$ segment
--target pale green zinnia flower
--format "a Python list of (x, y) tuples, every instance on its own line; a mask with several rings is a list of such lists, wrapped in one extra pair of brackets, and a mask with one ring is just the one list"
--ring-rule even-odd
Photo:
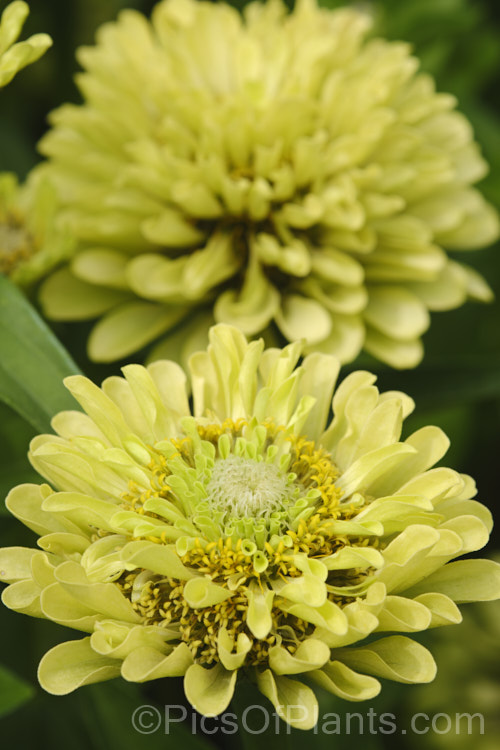
[(28, 287), (72, 254), (74, 242), (67, 230), (58, 226), (58, 200), (56, 190), (43, 175), (35, 168), (24, 185), (19, 185), (17, 178), (13, 173), (0, 173), (0, 273), (9, 277), (20, 286)]
[(20, 70), (39, 59), (52, 44), (51, 38), (46, 33), (40, 33), (29, 37), (26, 41), (15, 43), (20, 34), (23, 24), (29, 12), (29, 5), (21, 0), (15, 0), (6, 7), (0, 19), (0, 88), (9, 83)]
[(89, 636), (59, 644), (44, 656), (39, 667), (39, 681), (50, 693), (65, 694), (80, 686), (118, 676), (137, 682), (183, 675), (186, 697), (200, 713), (216, 715), (229, 705), (239, 674), (251, 677), (285, 720), (302, 729), (312, 728), (318, 715), (314, 692), (301, 677), (353, 702), (370, 699), (380, 691), (379, 677), (406, 683), (432, 681), (436, 668), (431, 654), (410, 635), (428, 628), (461, 621), (456, 603), (500, 597), (500, 565), (484, 560), (450, 561), (485, 545), (492, 525), (489, 511), (474, 499), (474, 481), (447, 468), (431, 468), (447, 452), (448, 438), (436, 427), (424, 427), (400, 442), (401, 422), (414, 406), (410, 398), (399, 392), (378, 393), (371, 373), (361, 371), (348, 375), (332, 396), (339, 367), (337, 360), (321, 353), (309, 354), (298, 367), (301, 344), (264, 351), (262, 340), (249, 343), (238, 329), (221, 325), (211, 329), (209, 350), (196, 353), (190, 360), (191, 409), (185, 372), (171, 360), (124, 367), (124, 376), (106, 379), (101, 389), (82, 376), (68, 377), (66, 385), (85, 411), (62, 412), (53, 419), (55, 434), (36, 437), (31, 446), (30, 461), (50, 484), (17, 486), (6, 499), (9, 510), (40, 536), (38, 549), (14, 548), (0, 550), (1, 577), (11, 584), (2, 594), (9, 608), (87, 632)]
[(362, 348), (395, 367), (414, 367), (422, 357), (421, 335), (429, 326), (429, 310), (451, 310), (470, 297), (489, 301), (492, 292), (477, 273), (448, 257), (446, 251), (479, 248), (498, 236), (497, 215), (472, 185), (487, 172), (469, 123), (457, 110), (454, 96), (436, 93), (432, 78), (420, 73), (407, 44), (367, 38), (371, 19), (354, 7), (334, 11), (318, 8), (312, 0), (301, 0), (290, 14), (279, 1), (248, 5), (242, 14), (222, 3), (168, 0), (157, 4), (150, 22), (137, 12), (127, 11), (98, 31), (96, 47), (80, 49), (78, 57), (85, 71), (76, 78), (85, 102), (65, 105), (51, 115), (53, 127), (40, 143), (65, 207), (65, 219), (81, 243), (73, 262), (48, 280), (41, 294), (46, 315), (63, 320), (99, 317), (88, 344), (91, 358), (108, 361), (126, 356), (155, 340), (163, 341), (153, 355), (180, 359), (204, 340), (210, 320), (234, 324), (250, 337), (264, 332), (268, 340), (306, 338), (309, 349), (336, 355), (343, 363), (353, 360)]

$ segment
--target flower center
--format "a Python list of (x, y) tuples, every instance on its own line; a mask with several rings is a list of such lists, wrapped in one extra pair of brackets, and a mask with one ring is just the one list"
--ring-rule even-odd
[(288, 476), (282, 473), (276, 465), (237, 456), (230, 456), (226, 459), (216, 461), (213, 468), (211, 478), (206, 486), (207, 498), (210, 507), (215, 511), (225, 511), (228, 517), (244, 518), (249, 516), (256, 517), (268, 517), (274, 511), (283, 510), (283, 506), (287, 504), (292, 498), (294, 488)]
[(0, 272), (6, 275), (10, 275), (17, 267), (21, 263), (31, 257), (35, 251), (34, 243), (29, 233), (20, 225), (14, 221), (9, 220), (4, 223), (0, 223)]
[[(137, 515), (136, 537), (144, 535), (147, 540), (174, 546), (181, 563), (193, 571), (197, 577), (231, 593), (224, 601), (192, 607), (185, 600), (186, 581), (142, 570), (130, 572), (124, 570), (117, 583), (145, 624), (178, 629), (180, 639), (188, 645), (198, 663), (211, 664), (218, 660), (218, 634), (222, 625), (235, 641), (242, 632), (252, 643), (245, 664), (267, 664), (269, 648), (281, 644), (291, 653), (314, 632), (314, 625), (301, 619), (299, 610), (288, 611), (277, 594), (271, 608), (272, 627), (266, 639), (255, 638), (247, 625), (249, 601), (248, 592), (255, 584), (262, 593), (276, 590), (303, 575), (304, 560), (315, 561), (329, 558), (346, 547), (365, 548), (368, 539), (344, 532), (366, 502), (362, 497), (345, 499), (336, 483), (340, 473), (327, 450), (302, 436), (298, 436), (271, 422), (260, 423), (255, 419), (227, 420), (221, 424), (197, 424), (194, 419), (183, 421), (184, 436), (165, 441), (152, 451), (150, 489), (140, 488), (132, 481), (123, 497), (123, 508)], [(343, 607), (365, 593), (371, 578), (370, 566), (339, 568), (328, 569), (326, 587), (329, 604)]]

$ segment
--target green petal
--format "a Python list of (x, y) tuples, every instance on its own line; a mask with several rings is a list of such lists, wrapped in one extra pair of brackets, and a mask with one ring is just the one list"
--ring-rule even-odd
[(234, 419), (247, 416), (251, 413), (258, 417), (254, 408), (255, 395), (257, 391), (257, 372), (264, 344), (263, 340), (248, 343), (242, 332), (233, 327), (219, 324), (210, 329), (210, 344), (207, 352), (198, 352), (191, 357), (189, 365), (191, 373), (195, 417), (205, 416), (207, 409)]
[(474, 269), (464, 264), (459, 264), (466, 277), (468, 298), (481, 302), (489, 303), (494, 300), (494, 292), (484, 278)]
[(310, 252), (305, 242), (292, 235), (288, 235), (283, 245), (275, 235), (264, 233), (259, 233), (256, 238), (250, 241), (250, 251), (259, 262), (265, 267), (275, 266), (285, 273), (297, 277), (304, 277), (310, 272), (311, 266), (311, 261)]
[(113, 583), (93, 583), (89, 581), (81, 565), (75, 562), (68, 561), (63, 563), (57, 568), (56, 577), (62, 587), (80, 603), (100, 614), (126, 622), (139, 623), (140, 619), (129, 602), (121, 593), (118, 587)]
[(50, 513), (42, 510), (42, 505), (45, 499), (53, 493), (48, 485), (23, 484), (16, 487), (9, 493), (6, 499), (6, 506), (10, 512), (26, 526), (31, 529), (37, 534), (44, 535), (51, 532), (66, 531), (66, 526)]
[(315, 403), (301, 429), (302, 433), (306, 435), (311, 439), (317, 440), (325, 428), (331, 405), (334, 388), (340, 369), (340, 363), (335, 357), (318, 352), (306, 356), (302, 364), (302, 374), (300, 379), (298, 397), (306, 395), (314, 395)]
[[(460, 489), (463, 485), (463, 480), (459, 474), (451, 469), (440, 467), (441, 468), (432, 469), (411, 479), (397, 489), (394, 493), (397, 497), (401, 494), (414, 495), (421, 495), (436, 504), (444, 499), (453, 492), (455, 495), (455, 490)], [(440, 512), (446, 515), (446, 511), (440, 508)], [(453, 498), (453, 505), (457, 501)]]
[(58, 645), (45, 654), (40, 663), (38, 671), (38, 678), (41, 685), (47, 692), (56, 695), (66, 695), (81, 686), (107, 680), (119, 676), (120, 672), (120, 662), (96, 654), (91, 647), (89, 637), (81, 640), (66, 642)]
[[(179, 372), (180, 368), (174, 363), (165, 362), (152, 364), (147, 369), (139, 365), (127, 365), (121, 369), (130, 390), (121, 388), (119, 402), (123, 404), (122, 411), (126, 416), (134, 407), (138, 408), (147, 426), (145, 439), (151, 441), (151, 435), (154, 442), (164, 439), (166, 435), (177, 434), (180, 427), (180, 417), (189, 414), (189, 410), (184, 385)], [(159, 391), (153, 377), (153, 372), (163, 377), (170, 375), (171, 385), (170, 395), (165, 399)], [(130, 401), (133, 405), (131, 410), (127, 405)], [(184, 407), (184, 413), (177, 410)], [(177, 397), (177, 403), (172, 400)], [(117, 377), (114, 382), (119, 381)], [(114, 391), (116, 395), (116, 386)]]
[(272, 670), (268, 669), (261, 673), (256, 673), (258, 688), (271, 702), (274, 706), (278, 715), (286, 722), (295, 728), (304, 729), (310, 729), (315, 726), (318, 719), (318, 706), (316, 698), (312, 690), (301, 682), (281, 676), (274, 676)]
[(463, 560), (450, 563), (426, 578), (406, 593), (412, 596), (428, 592), (444, 594), (456, 602), (492, 601), (500, 598), (500, 564), (489, 560)]
[(220, 663), (211, 668), (207, 669), (197, 664), (193, 664), (186, 672), (184, 680), (184, 688), (187, 699), (198, 712), (206, 716), (215, 716), (221, 714), (228, 706), (233, 695), (236, 682), (237, 671), (227, 671)]
[(39, 585), (32, 580), (23, 580), (11, 584), (2, 591), (2, 601), (5, 606), (15, 611), (35, 617), (45, 617), (40, 606), (40, 597), (41, 589)]
[(96, 626), (91, 639), (92, 648), (99, 654), (115, 658), (123, 659), (138, 648), (145, 647), (151, 647), (163, 652), (163, 654), (171, 652), (172, 648), (167, 642), (178, 635), (178, 628), (166, 628), (153, 625), (134, 625), (113, 620), (101, 620)]
[(233, 275), (239, 268), (241, 261), (235, 253), (233, 236), (227, 232), (216, 232), (209, 237), (205, 247), (177, 258), (171, 259), (158, 254), (142, 254), (130, 261), (127, 268), (127, 276), (130, 286), (138, 296), (162, 302), (180, 302), (188, 300), (199, 300), (205, 297), (210, 290)]
[(255, 582), (252, 582), (247, 589), (248, 606), (247, 615), (247, 626), (255, 637), (259, 639), (263, 639), (267, 637), (272, 627), (272, 617), (271, 612), (273, 604), (274, 592), (269, 590), (263, 592)]
[(240, 293), (230, 290), (225, 291), (218, 298), (214, 307), (214, 317), (217, 322), (237, 325), (245, 334), (252, 335), (259, 333), (268, 325), (278, 310), (280, 301), (280, 294), (267, 278), (256, 259), (251, 258)]
[(93, 609), (84, 605), (63, 588), (59, 583), (54, 583), (43, 590), (40, 596), (40, 606), (44, 616), (64, 626), (90, 633), (93, 632), (95, 625), (98, 620), (102, 616)]
[(220, 627), (218, 634), (217, 649), (221, 663), (226, 669), (230, 671), (238, 669), (245, 663), (246, 656), (252, 647), (252, 640), (244, 633), (240, 632), (237, 637), (236, 642), (236, 653), (233, 653), (235, 641), (225, 627)]
[(437, 593), (429, 593), (416, 596), (414, 600), (424, 605), (431, 613), (431, 622), (429, 628), (452, 624), (459, 624), (462, 620), (462, 615), (459, 609), (453, 601), (447, 596)]
[(369, 299), (368, 304), (363, 314), (368, 324), (387, 337), (403, 341), (410, 341), (419, 337), (426, 331), (430, 323), (430, 317), (424, 305), (415, 294), (400, 286), (389, 286), (380, 285), (369, 287)]
[(444, 267), (434, 281), (420, 282), (407, 285), (422, 301), (429, 310), (434, 311), (441, 311), (453, 309), (462, 305), (467, 300), (467, 276), (459, 264), (450, 261)]
[(197, 229), (194, 225), (190, 223), (183, 217), (182, 213), (173, 209), (165, 209), (158, 217), (150, 218), (143, 222), (141, 228), (144, 235), (150, 242), (169, 247), (192, 247), (204, 241), (204, 233)]
[(375, 678), (365, 675), (360, 674), (352, 670), (340, 661), (331, 661), (320, 670), (312, 672), (310, 676), (317, 684), (324, 689), (343, 699), (353, 701), (362, 701), (371, 699), (378, 695), (381, 689), (381, 684)]
[(415, 632), (427, 629), (431, 623), (431, 613), (423, 604), (404, 597), (392, 596), (386, 596), (382, 610), (378, 613), (379, 624), (376, 631), (411, 632)]
[(279, 675), (288, 674), (296, 674), (310, 671), (321, 667), (327, 662), (330, 657), (330, 650), (326, 644), (319, 640), (312, 638), (308, 638), (299, 645), (293, 655), (287, 649), (280, 646), (274, 646), (269, 649), (269, 666), (274, 673)]
[(313, 344), (320, 342), (328, 337), (332, 327), (331, 316), (319, 303), (312, 299), (293, 294), (289, 294), (283, 297), (281, 310), (276, 313), (275, 320), (283, 335), (290, 341), (305, 339), (308, 343)]
[(415, 449), (410, 445), (399, 443), (387, 446), (374, 450), (358, 459), (344, 472), (336, 483), (338, 487), (342, 489), (346, 497), (362, 488), (369, 493), (371, 485), (388, 475), (392, 475), (400, 463), (402, 463), (408, 455), (414, 453)]
[(45, 535), (38, 540), (38, 544), (43, 550), (52, 554), (67, 558), (73, 555), (83, 554), (88, 547), (90, 543), (87, 537), (83, 534), (78, 534), (62, 532), (56, 532), (54, 533)]
[(195, 573), (183, 565), (177, 554), (173, 545), (158, 545), (157, 543), (146, 541), (132, 541), (123, 548), (121, 552), (121, 559), (129, 565), (150, 570), (161, 575), (182, 580), (186, 580), (194, 577)]
[(53, 514), (60, 514), (70, 519), (76, 524), (81, 525), (82, 529), (88, 530), (91, 525), (113, 533), (117, 530), (112, 521), (118, 509), (114, 503), (108, 502), (76, 492), (61, 492), (52, 494), (44, 500), (43, 509)]
[(479, 204), (476, 210), (465, 216), (463, 222), (455, 229), (449, 231), (440, 233), (439, 238), (440, 243), (447, 248), (454, 250), (464, 250), (475, 249), (489, 245), (497, 239), (500, 231), (498, 215), (493, 206), (488, 204), (479, 195)]
[(107, 311), (131, 298), (130, 292), (96, 286), (85, 282), (75, 277), (68, 269), (64, 268), (53, 273), (43, 284), (40, 291), (40, 301), (46, 316), (54, 320), (85, 320), (99, 317)]
[(88, 344), (89, 357), (95, 361), (102, 362), (109, 362), (123, 358), (142, 348), (169, 329), (174, 327), (187, 313), (187, 308), (179, 306), (170, 306), (138, 301), (127, 303), (112, 311), (98, 322), (92, 331)]
[(175, 362), (164, 362), (154, 362), (148, 365), (147, 370), (153, 381), (164, 405), (171, 415), (180, 416), (186, 416), (190, 415), (190, 409), (187, 390), (188, 390), (187, 378), (184, 370)]
[(361, 315), (344, 315), (337, 313), (331, 316), (331, 330), (328, 336), (320, 341), (310, 342), (306, 347), (307, 351), (313, 350), (332, 355), (338, 358), (341, 363), (348, 363), (355, 359), (361, 350), (363, 346), (365, 338), (365, 325)]
[(184, 587), (183, 593), (183, 597), (189, 606), (193, 608), (201, 608), (215, 605), (233, 596), (233, 592), (231, 592), (221, 586), (213, 583), (206, 578), (192, 577), (187, 582)]
[(23, 25), (29, 13), (29, 7), (27, 3), (23, 2), (10, 2), (3, 11), (0, 22), (0, 54), (3, 54), (16, 40), (19, 36)]
[(53, 584), (55, 581), (55, 564), (48, 557), (45, 553), (41, 552), (38, 554), (33, 556), (31, 561), (32, 575), (33, 581), (39, 585), (41, 589)]
[(104, 392), (87, 378), (78, 375), (65, 378), (64, 383), (74, 397), (114, 447), (118, 445), (127, 446), (128, 442), (143, 448), (145, 465), (150, 460), (139, 438), (133, 435), (120, 410)]
[(126, 680), (134, 682), (142, 682), (165, 677), (177, 677), (184, 676), (193, 663), (193, 657), (186, 643), (181, 643), (166, 656), (156, 649), (149, 646), (144, 646), (134, 649), (125, 659), (122, 666), (122, 675)]
[(327, 592), (324, 582), (312, 575), (303, 575), (293, 579), (287, 579), (291, 581), (279, 589), (279, 596), (294, 602), (313, 607), (320, 607), (326, 602)]
[(489, 530), (482, 521), (474, 515), (462, 515), (446, 521), (440, 525), (440, 529), (448, 529), (457, 534), (461, 538), (463, 545), (461, 550), (461, 554), (466, 554), (470, 552), (478, 550), (485, 546), (489, 538)]
[(421, 341), (416, 338), (412, 340), (397, 340), (384, 334), (373, 328), (367, 327), (364, 347), (367, 352), (396, 369), (403, 369), (414, 368), (419, 364), (423, 357), (423, 347)]
[(39, 550), (20, 547), (6, 547), (0, 549), (0, 580), (7, 583), (12, 583), (22, 580), (31, 578), (31, 562), (33, 555), (39, 553)]
[(403, 419), (403, 408), (402, 399), (396, 396), (392, 398), (387, 398), (382, 401), (377, 397), (378, 402), (371, 413), (366, 414), (359, 434), (353, 436), (353, 449), (349, 460), (351, 462), (376, 449), (394, 444), (400, 439)]
[(491, 533), (493, 526), (493, 517), (491, 512), (485, 505), (473, 500), (458, 500), (453, 496), (449, 499), (439, 503), (438, 508), (439, 512), (444, 518), (449, 520), (460, 517), (472, 517), (476, 520), (479, 520), (488, 533)]
[[(315, 636), (323, 641), (331, 648), (336, 648), (348, 645), (362, 640), (368, 635), (374, 631), (378, 624), (378, 619), (369, 609), (364, 607), (365, 599), (361, 605), (359, 601), (352, 605), (348, 605), (343, 609), (343, 613), (346, 618), (347, 624), (345, 631), (341, 634), (337, 634), (320, 626), (315, 631)], [(374, 586), (368, 591), (368, 598), (371, 590)]]
[(363, 266), (355, 259), (346, 253), (330, 248), (322, 248), (321, 251), (312, 253), (312, 268), (315, 274), (320, 277), (332, 282), (356, 287), (363, 283), (364, 277)]
[[(377, 574), (378, 579), (387, 585), (387, 590), (397, 593), (407, 589), (416, 582), (425, 577), (426, 573), (425, 565), (432, 566), (433, 562), (430, 552), (441, 540), (440, 532), (432, 527), (419, 525), (409, 527), (394, 538), (382, 552), (385, 559), (385, 566)], [(453, 535), (452, 545), (444, 551), (452, 556), (459, 553), (462, 545), (457, 535)], [(435, 559), (435, 564), (440, 567), (442, 562), (439, 557)]]
[(106, 286), (110, 288), (123, 289), (128, 289), (128, 284), (125, 271), (128, 259), (128, 256), (118, 250), (103, 247), (105, 248), (93, 248), (81, 251), (74, 257), (71, 263), (71, 269), (74, 275), (83, 281), (93, 285)]
[(282, 610), (307, 621), (336, 635), (343, 635), (347, 633), (348, 629), (348, 621), (346, 615), (338, 605), (327, 599), (323, 605), (319, 607), (313, 607), (305, 604), (291, 603), (280, 599), (275, 604)]
[(383, 481), (373, 489), (379, 495), (385, 494), (389, 495), (404, 485), (408, 487), (407, 481), (430, 468), (444, 456), (450, 446), (450, 441), (442, 430), (435, 426), (426, 426), (416, 431), (406, 439), (405, 444), (413, 449), (399, 466), (394, 468), (390, 476), (384, 477)]
[(378, 550), (370, 547), (351, 547), (347, 546), (340, 549), (335, 553), (326, 558), (322, 558), (322, 562), (328, 570), (343, 570), (351, 568), (359, 568), (364, 570), (368, 567), (381, 568), (384, 563), (384, 558)]
[(332, 654), (334, 658), (339, 660), (356, 670), (364, 671), (377, 676), (404, 683), (412, 683), (429, 682), (434, 679), (436, 672), (436, 665), (429, 651), (417, 642), (403, 636), (391, 636), (357, 649), (351, 648), (336, 649)]

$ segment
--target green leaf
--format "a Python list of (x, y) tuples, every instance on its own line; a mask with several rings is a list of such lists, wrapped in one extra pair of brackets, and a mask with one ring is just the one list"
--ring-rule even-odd
[(34, 426), (40, 433), (50, 431), (50, 420), (58, 411), (77, 408), (76, 402), (63, 385), (62, 381), (67, 375), (80, 373), (78, 367), (19, 289), (5, 278), (0, 276), (0, 350), (2, 354), (0, 361), (0, 399), (10, 406)]
[(32, 698), (35, 692), (34, 687), (16, 675), (4, 666), (0, 665), (0, 717), (12, 712)]
[(27, 455), (29, 444), (36, 432), (32, 426), (5, 404), (0, 403), (0, 443), (2, 447), (0, 454), (0, 515), (8, 516), (9, 514), (3, 500), (11, 489), (18, 484), (30, 482), (38, 483), (41, 479), (30, 464)]

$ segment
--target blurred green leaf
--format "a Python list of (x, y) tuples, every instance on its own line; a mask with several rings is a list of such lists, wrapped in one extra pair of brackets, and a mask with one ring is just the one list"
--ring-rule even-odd
[(29, 444), (36, 433), (33, 427), (15, 412), (4, 404), (0, 403), (0, 443), (2, 447), (0, 454), (0, 515), (8, 516), (8, 512), (2, 500), (15, 485), (28, 482), (39, 482), (40, 478), (30, 464), (27, 455)]
[(16, 675), (5, 667), (0, 664), (0, 717), (10, 713), (31, 699), (35, 692), (33, 687), (28, 683)]
[(0, 350), (2, 355), (0, 359), (0, 399), (14, 409), (39, 431), (44, 432), (50, 430), (50, 421), (54, 414), (63, 409), (75, 409), (77, 404), (61, 382), (67, 375), (80, 373), (78, 368), (69, 355), (21, 292), (4, 277), (0, 277)]

